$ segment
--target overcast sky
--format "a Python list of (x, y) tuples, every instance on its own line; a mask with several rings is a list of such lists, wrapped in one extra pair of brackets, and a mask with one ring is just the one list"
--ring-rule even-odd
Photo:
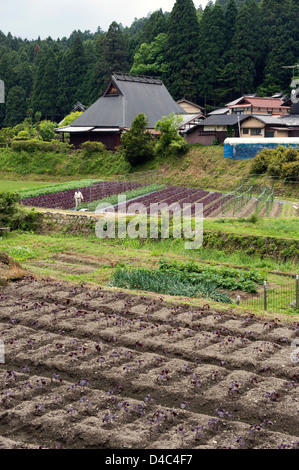
[[(107, 31), (110, 24), (114, 21), (120, 23), (124, 26), (130, 26), (135, 18), (141, 18), (161, 8), (165, 12), (170, 12), (175, 4), (175, 0), (150, 0), (149, 2), (141, 0), (20, 0), (0, 0), (0, 29), (5, 35), (9, 32), (14, 36), (29, 39), (37, 39), (39, 35), (42, 40), (50, 36), (53, 39), (67, 37), (75, 30), (90, 30), (93, 34), (99, 26), (103, 31)], [(208, 0), (193, 1), (196, 8), (200, 5), (204, 8)]]

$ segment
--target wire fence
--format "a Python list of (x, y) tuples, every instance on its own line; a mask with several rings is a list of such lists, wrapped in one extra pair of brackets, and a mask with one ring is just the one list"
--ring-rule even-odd
[(240, 305), (252, 309), (262, 310), (275, 313), (299, 313), (299, 275), (296, 275), (295, 279), (284, 286), (275, 288), (269, 288), (267, 282), (264, 282), (263, 291), (254, 297), (238, 301)]
[(264, 208), (265, 215), (269, 215), (274, 202), (274, 193), (273, 188), (262, 184), (254, 183), (250, 180), (246, 180), (232, 192), (223, 197), (222, 210), (222, 215), (229, 215), (234, 217), (239, 215), (243, 209), (250, 205), (250, 209), (251, 213), (259, 213)]

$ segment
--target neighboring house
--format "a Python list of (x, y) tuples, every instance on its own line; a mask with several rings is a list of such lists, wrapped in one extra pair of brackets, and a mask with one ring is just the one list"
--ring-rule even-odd
[(180, 124), (179, 130), (180, 134), (184, 136), (185, 133), (192, 131), (192, 129), (196, 128), (196, 126), (202, 122), (205, 118), (203, 114), (186, 114), (180, 116), (182, 120)]
[(267, 138), (274, 137), (272, 138), (289, 137), (289, 129), (285, 125), (281, 118), (278, 118), (268, 115), (257, 114), (255, 115), (252, 114), (245, 117), (241, 124), (241, 133), (240, 137), (245, 138), (257, 138), (255, 137)]
[(224, 157), (232, 159), (245, 159), (252, 158), (264, 148), (273, 149), (279, 146), (299, 148), (299, 103), (291, 103), (290, 115), (283, 115), (277, 118), (259, 115), (250, 116), (241, 123), (242, 138), (229, 138), (224, 141)]
[(227, 137), (239, 137), (239, 131), (242, 121), (249, 116), (241, 115), (242, 116), (223, 114), (212, 114), (201, 122), (196, 126), (186, 131), (184, 135), (185, 139), (191, 144), (198, 143), (204, 145), (212, 145), (217, 138), (217, 144), (222, 144)]
[[(227, 137), (271, 137), (275, 138), (284, 137), (288, 137), (292, 127), (293, 127), (295, 132), (299, 131), (298, 125), (299, 117), (293, 119), (294, 126), (289, 125), (290, 101), (280, 93), (271, 97), (259, 97), (255, 95), (245, 95), (227, 104), (225, 107), (217, 109), (209, 113), (206, 119), (189, 129), (185, 129), (185, 138), (190, 144), (199, 143), (203, 145), (210, 145), (215, 142), (222, 144)], [(292, 134), (295, 136), (299, 134)]]
[(82, 112), (80, 111), (84, 112), (86, 110), (86, 106), (84, 106), (81, 102), (78, 101), (76, 105), (73, 108), (72, 112), (78, 112), (76, 111)]
[(118, 73), (114, 73), (111, 77), (106, 89), (103, 95), (69, 126), (62, 128), (57, 128), (56, 132), (64, 134), (69, 132), (70, 138), (70, 142), (75, 148), (79, 148), (82, 143), (86, 141), (96, 141), (104, 143), (108, 149), (115, 149), (120, 143), (121, 134), (130, 128), (135, 118), (138, 114), (143, 113), (149, 120), (149, 130), (153, 131), (156, 123), (164, 116), (168, 116), (172, 113), (179, 115), (186, 115), (185, 110), (176, 103), (161, 80), (153, 77), (138, 76)]
[(223, 108), (216, 109), (212, 111), (210, 111), (207, 115), (207, 116), (216, 115), (224, 115), (229, 114), (229, 109), (225, 107)]
[(275, 116), (285, 115), (289, 113), (289, 106), (286, 105), (286, 98), (282, 97), (260, 97), (253, 95), (245, 95), (227, 104), (226, 107), (229, 111), (229, 114), (267, 114)]
[(181, 108), (182, 107), (185, 111), (186, 113), (191, 114), (204, 115), (204, 113), (205, 109), (199, 105), (185, 99), (182, 99), (178, 101), (177, 102)]

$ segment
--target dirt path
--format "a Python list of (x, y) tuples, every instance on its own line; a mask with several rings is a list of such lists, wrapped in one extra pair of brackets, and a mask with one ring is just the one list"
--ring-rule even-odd
[(241, 317), (233, 314), (219, 314), (206, 306), (202, 308), (170, 303), (158, 296), (141, 296), (119, 291), (109, 291), (42, 279), (27, 278), (0, 289), (0, 330), (5, 352), (5, 362), (0, 368), (0, 448), (87, 448), (105, 449), (128, 448), (133, 449), (270, 448), (299, 448), (298, 411), (298, 382), (299, 374), (296, 349), (291, 347), (291, 341), (298, 341), (299, 329), (298, 323), (259, 319), (251, 315)]

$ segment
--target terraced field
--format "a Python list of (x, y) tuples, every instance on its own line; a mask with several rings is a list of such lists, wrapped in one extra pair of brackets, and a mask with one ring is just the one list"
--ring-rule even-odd
[(115, 290), (94, 289), (86, 285), (76, 286), (63, 282), (28, 277), (0, 289), (0, 337), (5, 353), (4, 362), (0, 367), (0, 448), (129, 449), (253, 449), (299, 448), (298, 410), (298, 350), (294, 347), (299, 339), (299, 324), (266, 318), (262, 319), (249, 314), (242, 317), (231, 313), (217, 313), (206, 304), (202, 308), (170, 303), (157, 296), (141, 296)]

